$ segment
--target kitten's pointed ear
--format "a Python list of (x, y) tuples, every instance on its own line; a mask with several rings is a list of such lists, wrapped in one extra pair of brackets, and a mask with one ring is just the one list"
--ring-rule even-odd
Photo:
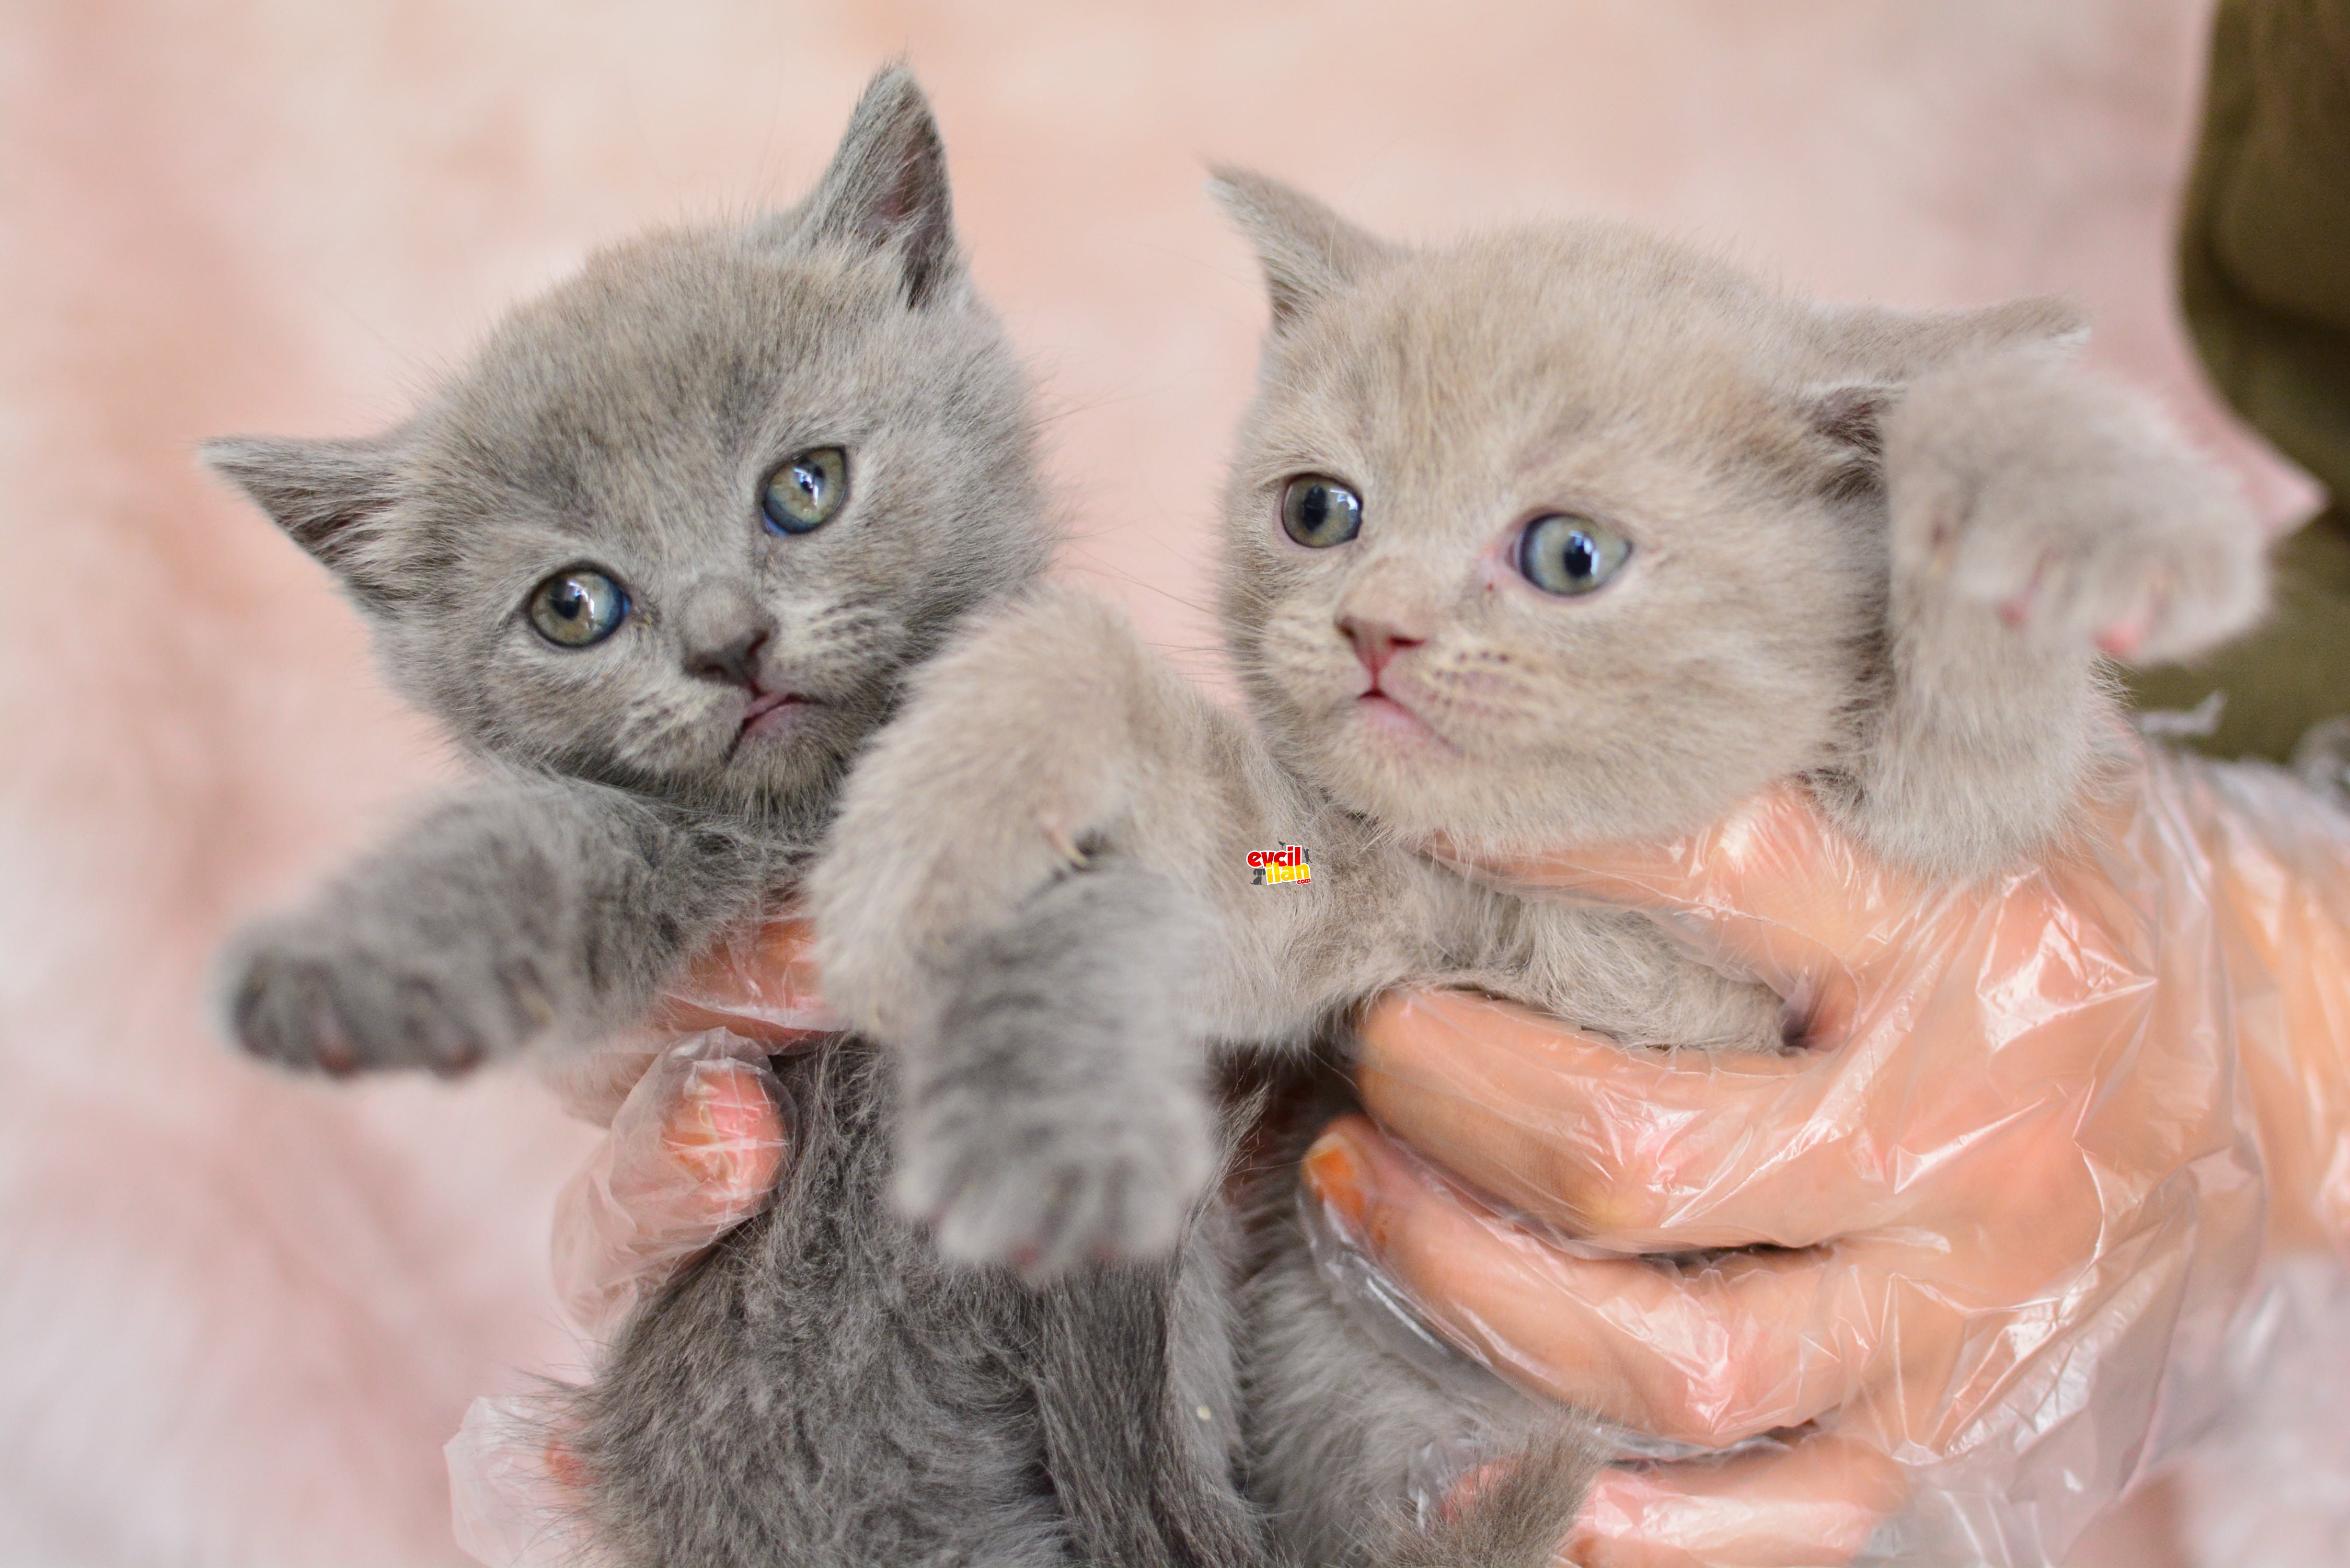
[(1887, 381), (1841, 382), (1812, 389), (1804, 396), (1802, 412), (1809, 428), (1825, 450), (1827, 472), (1823, 488), (1833, 494), (1844, 495), (1871, 493), (1883, 485), (1883, 421), (1899, 398), (1902, 388)]
[(1338, 296), (1399, 254), (1399, 248), (1360, 229), (1313, 197), (1260, 173), (1229, 165), (1212, 166), (1209, 189), (1255, 247), (1265, 274), (1274, 330), (1284, 331), (1323, 302)]
[(1825, 308), (1818, 317), (1831, 358), (1862, 379), (1898, 382), (1965, 355), (2011, 348), (2037, 347), (2061, 354), (2077, 353), (2087, 342), (2088, 324), (2084, 313), (2070, 302), (2054, 296), (2033, 296), (1974, 309), (1902, 311), (1872, 306), (1842, 306)]
[(909, 303), (918, 306), (930, 303), (961, 273), (943, 147), (929, 102), (910, 71), (900, 63), (879, 71), (863, 93), (835, 157), (809, 202), (808, 232), (821, 237), (893, 254), (903, 270)]
[(198, 453), (207, 468), (233, 482), (297, 543), (338, 575), (364, 602), (380, 607), (402, 596), (391, 566), (383, 522), (396, 497), (397, 441), (389, 436), (354, 440), (298, 440), (255, 437), (221, 438), (202, 442)]
[(1882, 424), (1911, 379), (1974, 355), (2013, 351), (2068, 355), (2077, 352), (2087, 341), (2087, 322), (2077, 307), (2060, 298), (2040, 296), (1980, 308), (1916, 312), (1870, 306), (1836, 306), (1819, 308), (1814, 318), (1826, 360), (1846, 377), (1808, 389), (1803, 397), (1802, 416), (1828, 450), (1828, 490), (1838, 493), (1868, 491), (1882, 485)]

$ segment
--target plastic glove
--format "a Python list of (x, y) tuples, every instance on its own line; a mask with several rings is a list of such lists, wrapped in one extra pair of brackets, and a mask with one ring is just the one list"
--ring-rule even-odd
[[(1440, 994), (1392, 999), (1366, 1022), (1360, 1087), (1385, 1127), (1494, 1201), (1450, 1185), (1358, 1118), (1331, 1128), (1307, 1162), (1326, 1220), (1402, 1287), (1430, 1324), (1515, 1384), (1589, 1407), (1624, 1429), (1711, 1449), (1766, 1432), (1786, 1439), (1737, 1456), (1616, 1470), (1600, 1486), (1571, 1557), (1586, 1563), (2054, 1563), (2096, 1512), (2211, 1417), (2230, 1386), (2220, 1350), (2263, 1242), (2261, 1144), (2284, 1174), (2278, 1237), (2342, 1239), (2350, 1152), (2341, 1050), (2350, 1010), (2350, 818), (2275, 771), (2154, 758), (2105, 821), (2102, 847), (1969, 891), (1929, 891), (1873, 863), (1788, 789), (1681, 843), (1494, 867), (1513, 882), (1644, 908), (1683, 932), (1711, 961), (1753, 973), (1805, 1006), (1810, 1049), (1774, 1060), (1637, 1054), (1495, 1002)], [(1787, 1249), (1669, 1262), (1624, 1255), (1753, 1246)]]
[[(743, 934), (708, 953), (656, 1016), (655, 1028), (681, 1033), (568, 1058), (547, 1075), (558, 1094), (580, 1115), (608, 1125), (609, 1133), (558, 1197), (553, 1232), (554, 1282), (567, 1315), (591, 1336), (606, 1336), (682, 1264), (770, 1203), (789, 1153), (790, 1096), (766, 1063), (836, 1025), (816, 988), (805, 923), (784, 918)], [(478, 1561), (500, 1568), (572, 1563), (581, 1548), (567, 1532), (567, 1463), (560, 1429), (530, 1397), (476, 1400), (446, 1450), (457, 1542)]]
[[(558, 1295), (574, 1322), (594, 1335), (607, 1333), (685, 1261), (768, 1205), (788, 1148), (789, 1097), (765, 1062), (836, 1025), (816, 988), (805, 922), (783, 918), (714, 948), (665, 1003), (654, 1025), (684, 1035), (660, 1047), (598, 1052), (567, 1070), (556, 1087), (577, 1111), (610, 1125), (610, 1134), (558, 1199), (554, 1232), (554, 1270)], [(617, 1110), (603, 1111), (619, 1093)]]
[[(1921, 1480), (1924, 1501), (1875, 1540), (1872, 1557), (1924, 1542), (1921, 1526), (1937, 1519), (1968, 1529), (1989, 1511), (2023, 1512), (2023, 1544), (1995, 1532), (1956, 1551), (1968, 1561), (2043, 1562), (2117, 1484), (2112, 1467), (2055, 1480), (2054, 1501), (2006, 1500), (1992, 1478), (1970, 1495), (1966, 1464), (1981, 1474), (2056, 1461), (2067, 1443), (2094, 1449), (2100, 1435), (2120, 1448), (2139, 1470), (2191, 1428), (2227, 1383), (2210, 1372), (2211, 1334), (2179, 1330), (2217, 1326), (2255, 1233), (2249, 1147), (2232, 1132), (2199, 1170), (2174, 1171), (2169, 1181), (2141, 1181), (2135, 1211), (2143, 1219), (2192, 1192), (2187, 1226), (2154, 1227), (2151, 1242), (2125, 1258), (2121, 1231), (2091, 1244), (2100, 1264), (2083, 1268), (2073, 1290), (2007, 1306), (2008, 1333), (1990, 1335), (1992, 1353), (1980, 1376), (1981, 1418), (1962, 1441), (1938, 1451), (1929, 1444), (1895, 1445), (1904, 1458), (1846, 1430), (1797, 1432), (1790, 1443), (1751, 1445), (1735, 1457), (1615, 1470), (1598, 1487), (1573, 1555), (1587, 1563), (1824, 1563), (1846, 1561), (1863, 1549), (1877, 1521), (1901, 1506), (1914, 1480)], [(2340, 952), (2350, 926), (2343, 888), (2341, 821), (2277, 774), (2251, 770), (2191, 771), (2158, 760), (2146, 794), (2116, 818), (2125, 852), (2098, 898), (2088, 898), (2086, 929), (2104, 930), (2115, 921), (2164, 960), (2165, 971), (2200, 972), (2209, 982), (2206, 1008), (2142, 1008), (2136, 1032), (2154, 1035), (2202, 1022), (2203, 1045), (2185, 1050), (2178, 1082), (2182, 1103), (2198, 1108), (2167, 1137), (2189, 1146), (2198, 1127), (2216, 1137), (2236, 1124), (2227, 1096), (2231, 1042), (2252, 1065), (2248, 1081), (2273, 1089), (2259, 1097), (2264, 1140), (2295, 1169), (2334, 1171), (2329, 1213), (2350, 1211), (2338, 1173), (2350, 1172), (2350, 1145), (2342, 1111), (2350, 1096), (2341, 1066), (2339, 1032), (2319, 1026), (2333, 1018), (2350, 1018), (2350, 998), (2341, 994), (2350, 965), (2314, 961), (2287, 970), (2280, 991), (2272, 966), (2279, 951)], [(1724, 1112), (1753, 1119), (1716, 1152), (1726, 1170), (1735, 1170), (1742, 1147), (1749, 1171), (1784, 1168), (1795, 1214), (1819, 1217), (1883, 1209), (1897, 1221), (1904, 1216), (1899, 1196), (1954, 1161), (1918, 1160), (1919, 1149), (1888, 1147), (1877, 1156), (1882, 1168), (1858, 1180), (1861, 1197), (1837, 1196), (1833, 1179), (1809, 1196), (1795, 1173), (1819, 1168), (1825, 1179), (1834, 1162), (1809, 1151), (1821, 1139), (1799, 1093), (1784, 1085), (1771, 1105), (1759, 1104), (1744, 1072), (1762, 1064), (1631, 1058), (1614, 1046), (1555, 1031), (1532, 1064), (1549, 1070), (1554, 1105), (1544, 1108), (1540, 1096), (1521, 1096), (1524, 1109), (1492, 1111), (1493, 1084), (1471, 1073), (1468, 1083), (1434, 1096), (1406, 1092), (1414, 1078), (1445, 1085), (1483, 1052), (1451, 1053), (1478, 1006), (1456, 997), (1392, 1002), (1372, 1017), (1364, 1089), (1374, 1108), (1401, 1126), (1417, 1114), (1422, 1139), (1438, 1157), (1526, 1203), (1526, 1189), (1572, 1191), (1612, 1188), (1671, 1195), (1674, 1184), (1643, 1172), (1643, 1160), (1679, 1173), (1683, 1214), (1665, 1214), (1657, 1230), (1669, 1236), (1679, 1219), (1707, 1215), (1706, 1192), (1735, 1185), (1730, 1174), (1704, 1175), (1698, 1135), (1711, 1110), (1702, 1093), (1687, 1101), (1667, 1136), (1644, 1149), (1642, 1138), (1658, 1128), (1641, 1083), (1648, 1071), (1672, 1070), (1687, 1086), (1721, 1089)], [(1572, 876), (1581, 888), (1662, 909), (1678, 905), (1700, 934), (1745, 915), (1788, 927), (1771, 942), (1796, 953), (1862, 927), (1866, 906), (1838, 914), (1834, 906), (1857, 886), (1835, 859), (1857, 862), (1797, 801), (1773, 800), (1700, 840), (1655, 855), (1590, 859)], [(1494, 1272), (1492, 1241), (1512, 1233), (1414, 1164), (1399, 1167), (1408, 1181), (1391, 1185), (1393, 1151), (1358, 1123), (1324, 1143), (1308, 1180), (1330, 1193), (1333, 1148), (1347, 1147), (1359, 1193), (1355, 1232), (1369, 1251), (1438, 1265), (1399, 1272), (1435, 1301), (1451, 1290), (1459, 1299), (1430, 1314), (1449, 1323), (1492, 1316), (1483, 1298), (1496, 1279), (1557, 1287), (1572, 1300), (1572, 1285), (1522, 1268), (1525, 1248), (1541, 1263), (1540, 1243), (1518, 1233)], [(1998, 888), (1975, 922), (2002, 909), (2010, 921), (1993, 921), (1994, 950), (2019, 961), (1967, 971), (1945, 963), (1936, 988), (1957, 988), (1957, 996), (1919, 1014), (1921, 1037), (1973, 1012), (2012, 1012), (2031, 993), (2012, 987), (2051, 961), (2039, 946), (2053, 941), (2057, 960), (2072, 946), (2063, 933), (2083, 919), (2060, 896), (2097, 892), (2097, 867), (2084, 863), (2060, 879), (2041, 878), (2038, 926), (2021, 888)], [(1887, 955), (1905, 950), (1901, 940), (1878, 940), (1876, 968), (1838, 959), (1821, 964), (1814, 1036), (1821, 1058), (1854, 1054), (1846, 1096), (1877, 1086), (1876, 1105), (1900, 1111), (1901, 1061), (1916, 1065), (1920, 1047), (1867, 1054), (1858, 1045), (1860, 979), (1885, 980)], [(1681, 1370), (1671, 1356), (1656, 1354), (1637, 1333), (1594, 1340), (1623, 1357), (1617, 1378), (1669, 1404)], [(504, 1410), (484, 1404), (452, 1449), (452, 1471), (461, 1475), (460, 1514), (468, 1490), (481, 1491), (484, 1447), (495, 1458)], [(1706, 1346), (1724, 1388), (1770, 1380), (1758, 1358), (1786, 1337), (1757, 1332)], [(1813, 1301), (1828, 1358), (1874, 1333), (1881, 1345), (1887, 1323), (1907, 1331), (1907, 1318), (1861, 1311), (1853, 1323), (1839, 1323), (1832, 1294)], [(2110, 1346), (2095, 1337), (2101, 1301), (2112, 1327), (2158, 1322), (2160, 1312), (2142, 1308), (2132, 1317), (2132, 1279), (2178, 1301), (2181, 1309), (2160, 1334), (2118, 1333)], [(683, 1236), (673, 1261), (704, 1245), (737, 1200), (721, 1184), (698, 1219), (689, 1206), (671, 1211)], [(1681, 1419), (1677, 1429), (1708, 1441), (1738, 1428), (1732, 1400), (1707, 1393), (1702, 1379), (1681, 1379), (1681, 1397), (1691, 1408), (1709, 1406), (1717, 1413), (1711, 1427)], [(1971, 1138), (1945, 1138), (1958, 1165), (1969, 1165), (1969, 1153), (2022, 1135), (1991, 1114)], [(1912, 1128), (1950, 1127), (1968, 1120), (1958, 1106), (1933, 1116), (1929, 1085), (1918, 1079), (1910, 1095)], [(607, 1252), (608, 1278), (644, 1277), (659, 1252), (619, 1248)], [(2084, 1023), (2100, 1015), (2089, 998), (2066, 1010), (2059, 984), (2036, 1009), (2043, 1028), (2067, 1015)], [(2318, 1185), (2304, 1201), (2288, 1201), (2280, 1232), (2315, 1237)], [(1945, 943), (1960, 932), (1920, 907), (1908, 913), (1910, 943), (1939, 932)], [(1690, 875), (1690, 857), (1708, 843), (1741, 849), (1738, 857), (1710, 862), (1705, 878)], [(1825, 1140), (1866, 1168), (1864, 1129), (1853, 1123), (1843, 1137)], [(2185, 1254), (2198, 1256), (2200, 1277), (2183, 1287), (2158, 1265)], [(792, 929), (773, 932), (775, 973), (794, 973)], [(544, 1464), (525, 1464), (505, 1494), (525, 1496), (546, 1480)], [(2132, 916), (2129, 889), (2158, 905), (2169, 895), (2169, 921)], [(1538, 1371), (1519, 1380), (1596, 1403), (1589, 1393)], [(719, 978), (705, 987), (700, 1004), (720, 1012), (737, 1005)], [(1579, 1118), (1573, 1106), (1578, 1073), (1605, 1091)], [(2009, 997), (1970, 1000), (1967, 981), (2005, 978)], [(2125, 1397), (2133, 1380), (2105, 1366), (2105, 1349), (2130, 1358), (2142, 1398)], [(1560, 1163), (1559, 1151), (1618, 1149), (1615, 1163)], [(2096, 944), (2089, 944), (2055, 970), (2095, 973)], [(2020, 1047), (2031, 1039), (2033, 1006), (2013, 1017), (2008, 1043)], [(1846, 1051), (1831, 1051), (1839, 994), (1848, 1011)], [(2012, 1118), (2016, 1129), (2063, 1125), (2063, 1117), (2043, 1105), (2042, 1115)], [(502, 1563), (536, 1561), (515, 1550), (475, 1548), (483, 1561)], [(2146, 1367), (2166, 1364), (2168, 1376), (2158, 1413)], [(2200, 888), (2193, 873), (2199, 854), (2219, 875), (2216, 884)], [(1686, 1295), (1702, 1298), (1706, 1270), (1682, 1274)], [(2103, 976), (2116, 999), (2132, 992), (2133, 982), (2119, 971)], [(1544, 1121), (1585, 1134), (1551, 1142), (1539, 1136)], [(2212, 961), (2214, 946), (2238, 978), (2232, 994)], [(2082, 1110), (2095, 1095), (2058, 1095), (2051, 1104)], [(2158, 1412), (2167, 1437), (2153, 1445), (2140, 1441)], [(1957, 944), (1981, 961), (1990, 957), (1979, 929), (1974, 941)], [(1523, 1018), (1513, 1021), (1522, 1042), (1539, 1043), (1539, 1033)], [(1580, 1292), (1586, 1303), (1610, 1305), (1609, 1288)], [(762, 965), (737, 958), (733, 971), (755, 980)], [(1918, 1293), (1918, 1287), (1882, 1282), (1897, 1301)], [(1766, 1079), (1800, 1077), (1783, 1063), (1759, 1075)], [(1878, 901), (1898, 898), (1898, 888), (1879, 880), (1873, 888)], [(1618, 1318), (1641, 1304), (1636, 1297), (1613, 1301)], [(1878, 1355), (1877, 1374), (1911, 1362)], [(2110, 1130), (2114, 1117), (2086, 1116), (2084, 1126)], [(1589, 1127), (1620, 1118), (1620, 1128), (1591, 1137)], [(1466, 1222), (1470, 1233), (1444, 1241), (1445, 1228)], [(1515, 1141), (1513, 1155), (1495, 1154), (1495, 1137)], [(780, 988), (806, 1002), (805, 980)], [(1973, 1316), (1979, 1329), (2002, 1314), (1996, 1309)], [(1828, 1116), (1850, 1104), (1813, 1102)], [(1571, 1186), (1561, 1178), (1577, 1168), (1590, 1179)], [(1775, 818), (1783, 836), (1775, 845), (1766, 833)], [(1898, 1020), (1884, 1019), (1877, 1033), (1898, 1032)], [(1923, 1388), (1924, 1373), (1909, 1373), (1911, 1388)], [(1799, 1122), (1769, 1119), (1777, 1112), (1805, 1117)], [(1933, 1237), (1918, 1235), (1931, 1262)], [(1995, 1167), (1977, 1152), (1971, 1168)], [(1696, 1234), (1669, 1247), (1704, 1244)], [(2037, 1407), (2017, 1397), (2037, 1389)], [(2168, 845), (2168, 860), (2146, 849)], [(1821, 1424), (1842, 1426), (1840, 1409)], [(1979, 1245), (1993, 1227), (1976, 1226)], [(1656, 1267), (1614, 1262), (1617, 1270)], [(2233, 994), (2233, 1012), (2219, 1000)], [(2209, 1186), (2216, 1202), (2199, 1198)]]

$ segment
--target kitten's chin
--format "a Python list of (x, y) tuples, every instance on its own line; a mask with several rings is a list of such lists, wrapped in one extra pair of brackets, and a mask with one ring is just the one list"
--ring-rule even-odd
[(676, 783), (685, 794), (710, 803), (764, 815), (779, 809), (794, 810), (837, 786), (843, 762), (864, 731), (840, 704), (796, 696), (763, 697), (746, 705), (733, 737), (706, 766), (678, 776)]
[(1460, 817), (1461, 787), (1461, 768), (1471, 765), (1459, 750), (1402, 705), (1377, 697), (1357, 699), (1315, 749), (1305, 770), (1341, 806), (1411, 837), (1443, 830)]

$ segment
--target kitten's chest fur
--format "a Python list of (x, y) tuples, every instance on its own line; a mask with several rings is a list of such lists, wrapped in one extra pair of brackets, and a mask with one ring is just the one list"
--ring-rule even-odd
[(1251, 876), (1236, 836), (1224, 856), (1231, 876), (1216, 877), (1213, 891), (1227, 916), (1204, 992), (1215, 1012), (1211, 1033), (1235, 1041), (1304, 1043), (1366, 999), (1399, 985), (1444, 985), (1474, 989), (1568, 1019), (1630, 1044), (1721, 1049), (1773, 1049), (1782, 1041), (1779, 999), (1764, 989), (1708, 969), (1647, 918), (1627, 911), (1512, 895), (1398, 843), (1393, 836), (1294, 780), (1298, 801), (1312, 805), (1294, 817), (1312, 869), (1305, 882), (1258, 884)]

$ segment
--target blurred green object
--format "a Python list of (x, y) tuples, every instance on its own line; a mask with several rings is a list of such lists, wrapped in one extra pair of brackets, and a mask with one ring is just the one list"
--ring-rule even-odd
[(2180, 244), (2181, 303), (2211, 380), (2245, 420), (2324, 484), (2334, 503), (2279, 549), (2277, 607), (2263, 629), (2190, 667), (2136, 673), (2132, 690), (2142, 708), (2191, 710), (2216, 691), (2225, 701), (2213, 732), (2187, 742), (2213, 755), (2285, 759), (2312, 725), (2350, 712), (2350, 0), (2224, 0), (2217, 11), (2200, 145), (2186, 198)]

